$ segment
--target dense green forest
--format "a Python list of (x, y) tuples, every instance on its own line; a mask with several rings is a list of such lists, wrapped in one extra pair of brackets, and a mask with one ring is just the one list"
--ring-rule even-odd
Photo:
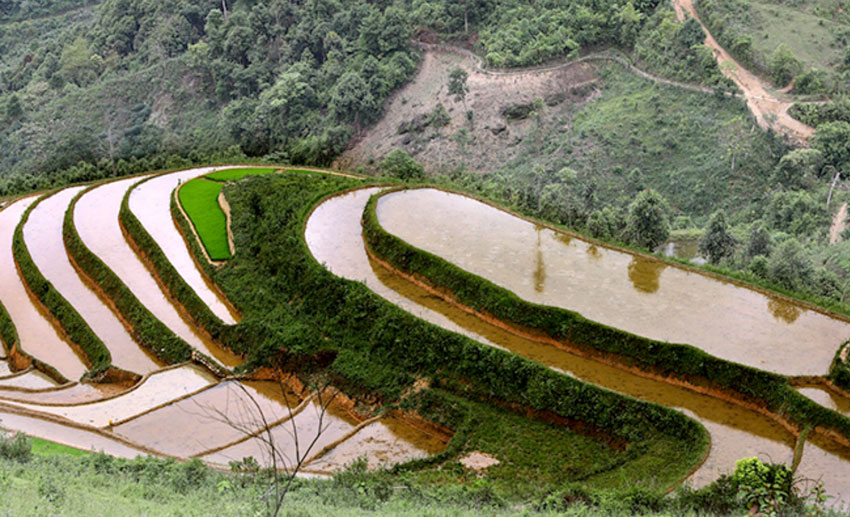
[[(621, 4), (612, 0), (571, 2), (486, 0), (459, 2), (432, 0), (297, 2), (275, 1), (137, 2), (110, 0), (94, 5), (82, 2), (3, 2), (0, 41), (0, 162), (6, 181), (0, 193), (43, 187), (51, 183), (144, 169), (134, 161), (165, 155), (200, 161), (213, 156), (267, 156), (296, 163), (326, 164), (346, 146), (352, 137), (381, 114), (383, 100), (412, 75), (420, 55), (411, 48), (411, 37), (435, 35), (474, 46), (492, 66), (531, 66), (553, 58), (578, 55), (582, 50), (608, 44), (630, 49), (638, 43), (640, 58), (655, 68), (670, 69), (672, 75), (718, 84), (722, 79), (701, 50), (690, 48), (701, 39), (699, 26), (670, 33), (669, 6), (658, 7), (658, 0), (643, 0)], [(648, 50), (658, 42), (671, 40), (661, 57)], [(88, 170), (68, 172), (81, 161), (91, 165)]]

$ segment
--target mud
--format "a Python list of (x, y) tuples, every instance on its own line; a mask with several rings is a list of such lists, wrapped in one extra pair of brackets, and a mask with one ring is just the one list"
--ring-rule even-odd
[(101, 401), (65, 406), (51, 406), (29, 403), (7, 403), (15, 406), (61, 417), (71, 421), (99, 428), (107, 427), (163, 405), (177, 399), (213, 385), (217, 380), (209, 374), (195, 365), (186, 365), (155, 373), (131, 390), (117, 397)]
[[(300, 460), (305, 461), (310, 459), (328, 445), (342, 438), (355, 429), (358, 424), (348, 413), (332, 405), (323, 413), (322, 406), (312, 400), (308, 405), (293, 418), (271, 428), (270, 433), (262, 432), (258, 436), (240, 442), (217, 452), (202, 456), (203, 460), (225, 465), (232, 461), (239, 461), (247, 457), (253, 457), (261, 466), (271, 466), (276, 463), (277, 468), (291, 468)], [(273, 443), (276, 452), (273, 457), (269, 443)]]
[(388, 467), (414, 459), (424, 458), (442, 451), (446, 444), (441, 440), (423, 433), (399, 419), (386, 417), (361, 429), (353, 436), (309, 464), (310, 469), (331, 472), (340, 470), (362, 456), (366, 458), (368, 468), (373, 469)]
[(301, 400), (292, 393), (281, 393), (279, 385), (273, 383), (251, 382), (242, 384), (235, 381), (226, 381), (193, 396), (176, 402), (114, 427), (113, 431), (129, 439), (170, 455), (188, 457), (234, 442), (288, 416), (288, 408), (294, 408)]
[(104, 436), (100, 434), (74, 427), (19, 414), (0, 409), (0, 424), (5, 429), (12, 431), (19, 431), (31, 436), (40, 438), (79, 449), (102, 452), (113, 456), (131, 459), (149, 453), (141, 448), (135, 448), (130, 445)]

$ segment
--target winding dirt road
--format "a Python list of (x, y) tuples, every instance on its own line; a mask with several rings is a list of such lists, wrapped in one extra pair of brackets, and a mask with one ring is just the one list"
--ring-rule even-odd
[(698, 15), (692, 0), (671, 0), (678, 19), (682, 22), (688, 14), (700, 23), (706, 34), (705, 45), (712, 49), (721, 72), (736, 83), (743, 93), (748, 107), (755, 117), (759, 125), (765, 129), (771, 129), (798, 144), (805, 144), (814, 132), (813, 128), (791, 117), (787, 112), (794, 102), (780, 99), (769, 93), (770, 87), (760, 78), (742, 66), (716, 41)]

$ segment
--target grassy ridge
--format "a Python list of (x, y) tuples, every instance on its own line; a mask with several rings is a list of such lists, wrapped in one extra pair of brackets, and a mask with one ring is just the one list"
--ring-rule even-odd
[(209, 256), (213, 260), (228, 260), (231, 256), (227, 237), (226, 218), (217, 201), (224, 185), (201, 178), (197, 178), (180, 187), (178, 193), (181, 204), (192, 223)]
[(13, 252), (15, 259), (19, 266), (24, 280), (32, 292), (59, 322), (71, 341), (79, 346), (85, 356), (88, 368), (86, 377), (94, 377), (104, 372), (111, 367), (111, 354), (105, 345), (76, 310), (43, 275), (34, 262), (26, 245), (23, 234), (23, 229), (28, 220), (31, 213), (43, 200), (54, 193), (41, 197), (26, 210), (15, 230), (13, 240)]
[[(490, 452), (510, 459), (491, 471), (502, 490), (517, 495), (546, 492), (559, 482), (578, 481), (593, 486), (619, 486), (625, 478), (657, 490), (673, 485), (702, 459), (708, 446), (706, 431), (696, 422), (673, 410), (632, 399), (576, 380), (515, 355), (486, 346), (427, 323), (378, 297), (362, 284), (335, 277), (313, 259), (304, 240), (303, 228), (310, 209), (327, 195), (364, 184), (347, 178), (285, 173), (280, 175), (258, 176), (224, 188), (234, 210), (233, 230), (240, 253), (213, 275), (216, 281), (243, 311), (242, 336), (255, 345), (248, 360), (249, 365), (275, 363), (283, 348), (287, 353), (284, 360), (288, 365), (326, 351), (334, 358), (328, 369), (336, 384), (353, 395), (391, 405), (398, 404), (457, 431), (450, 445), (451, 455), (490, 443), (487, 421), (500, 422), (496, 429), (509, 434), (513, 426), (537, 426), (525, 419), (513, 420), (513, 411), (500, 409), (488, 417), (494, 403), (524, 411), (549, 412), (562, 420), (581, 424), (626, 446), (613, 463), (587, 462), (590, 471), (573, 472), (553, 467), (541, 450), (551, 449), (553, 456), (559, 444), (544, 436), (515, 443), (498, 442)], [(457, 482), (452, 472), (427, 473), (432, 476)], [(416, 379), (425, 379), (431, 387), (412, 391)]]
[(154, 355), (167, 364), (174, 364), (190, 360), (193, 349), (153, 315), (133, 294), (130, 290), (108, 266), (86, 247), (76, 230), (73, 219), (74, 209), (78, 200), (92, 188), (80, 192), (72, 201), (65, 215), (63, 227), (63, 235), (69, 255), (77, 265), (114, 303), (118, 311), (129, 323), (132, 328), (131, 336), (141, 345), (150, 349)]
[(824, 427), (850, 439), (850, 419), (817, 404), (794, 390), (785, 377), (720, 359), (690, 345), (663, 343), (638, 336), (585, 319), (578, 313), (558, 308), (533, 304), (482, 278), (467, 272), (439, 257), (414, 247), (383, 229), (378, 222), (376, 210), (378, 195), (370, 200), (363, 214), (364, 234), (369, 248), (377, 255), (405, 273), (417, 275), (437, 287), (449, 290), (458, 301), (479, 311), (491, 314), (498, 319), (523, 327), (537, 330), (556, 339), (598, 354), (613, 356), (626, 365), (635, 366), (657, 374), (735, 393), (747, 400), (757, 403), (801, 429), (811, 425)]

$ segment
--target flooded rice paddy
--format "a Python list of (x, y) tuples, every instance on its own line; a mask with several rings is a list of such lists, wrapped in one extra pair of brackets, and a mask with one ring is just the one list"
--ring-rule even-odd
[(570, 235), (545, 228), (468, 197), (432, 189), (417, 189), (389, 194), (380, 199), (377, 209), (379, 221), (389, 232), (422, 249), (435, 254), (465, 270), (489, 280), (531, 302), (573, 310), (594, 321), (657, 340), (694, 345), (720, 358), (787, 375), (826, 375), (837, 348), (850, 334), (850, 323), (769, 295), (646, 257), (600, 246)]
[(124, 238), (118, 219), (122, 200), (128, 188), (139, 181), (139, 178), (129, 178), (99, 186), (84, 194), (77, 202), (74, 212), (74, 223), (83, 242), (94, 253), (121, 279), (139, 300), (144, 305), (163, 323), (191, 346), (215, 358), (226, 366), (231, 367), (239, 364), (240, 359), (214, 343), (186, 321)]
[[(219, 380), (203, 368), (190, 364), (166, 368), (132, 357), (129, 336), (123, 328), (107, 327), (117, 318), (79, 279), (66, 256), (61, 231), (63, 216), (71, 200), (82, 188), (75, 186), (45, 198), (33, 211), (24, 231), (25, 242), (37, 266), (90, 324), (110, 350), (116, 365), (149, 375), (136, 385), (71, 383), (62, 386), (34, 368), (15, 373), (0, 355), (0, 421), (3, 427), (85, 450), (96, 450), (128, 458), (150, 453), (181, 458), (201, 456), (226, 468), (227, 462), (252, 454), (264, 465), (268, 461), (262, 430), (270, 426), (282, 460), (309, 451), (307, 459), (326, 458), (322, 464), (308, 471), (327, 474), (343, 466), (355, 450), (374, 456), (369, 465), (390, 464), (424, 456), (443, 449), (446, 443), (402, 421), (388, 418), (366, 425), (334, 404), (324, 414), (315, 396), (303, 400), (275, 383), (261, 381)], [(123, 195), (140, 178), (131, 178), (100, 186), (81, 197), (74, 215), (75, 226), (85, 244), (118, 274), (144, 304), (189, 343), (215, 356), (228, 366), (238, 365), (238, 358), (217, 352), (177, 311), (123, 237), (117, 215)], [(176, 266), (180, 273), (227, 323), (235, 321), (226, 304), (209, 285), (197, 283), (202, 279), (171, 219), (168, 202), (173, 183), (209, 172), (207, 168), (159, 177), (144, 185), (130, 197), (131, 208)], [(73, 372), (60, 353), (44, 354), (45, 348), (58, 343), (72, 351), (26, 297), (13, 298), (6, 284), (23, 291), (11, 255), (11, 239), (16, 224), (35, 198), (16, 202), (0, 213), (0, 241), (8, 241), (8, 255), (0, 265), (0, 297), (8, 296), (8, 306), (24, 345), (31, 344), (36, 357), (44, 356), (44, 362), (81, 375), (86, 367), (80, 362), (77, 372)], [(167, 221), (175, 234), (160, 231)], [(53, 340), (35, 341), (44, 335), (53, 335)], [(348, 438), (356, 438), (355, 446), (348, 445)], [(140, 205), (158, 206), (150, 211)], [(321, 428), (317, 442), (310, 444)]]
[(29, 390), (36, 390), (49, 388), (57, 386), (56, 382), (40, 371), (33, 369), (30, 369), (9, 375), (0, 379), (0, 388), (17, 388)]
[(180, 184), (199, 176), (210, 173), (218, 168), (211, 168), (194, 169), (158, 176), (142, 183), (132, 189), (129, 198), (129, 208), (156, 242), (171, 263), (187, 283), (210, 308), (214, 314), (227, 324), (237, 324), (237, 318), (223, 299), (200, 272), (172, 218), (170, 207), (172, 193)]
[(148, 452), (118, 440), (107, 437), (92, 430), (86, 430), (36, 417), (23, 415), (6, 409), (0, 403), (0, 422), (3, 428), (22, 431), (31, 436), (51, 441), (82, 450), (103, 452), (110, 455), (130, 459), (148, 454)]
[(144, 374), (158, 369), (161, 365), (135, 341), (115, 314), (81, 279), (72, 265), (65, 249), (63, 234), (64, 215), (72, 200), (84, 187), (75, 187), (63, 190), (41, 201), (30, 214), (29, 218), (23, 229), (24, 241), (35, 264), (42, 274), (75, 309), (106, 346), (110, 353), (115, 366), (135, 373)]
[(74, 405), (49, 406), (40, 404), (7, 402), (10, 405), (59, 416), (74, 422), (100, 428), (110, 426), (132, 417), (140, 413), (167, 403), (210, 386), (216, 382), (215, 377), (199, 367), (192, 365), (187, 365), (154, 373), (134, 388), (120, 396), (104, 400)]
[[(381, 189), (368, 188), (331, 198), (318, 206), (307, 221), (305, 236), (310, 250), (318, 262), (337, 275), (363, 282), (373, 291), (412, 314), (453, 331), (461, 333), (487, 345), (498, 347), (529, 358), (578, 379), (641, 399), (680, 409), (703, 424), (711, 435), (712, 445), (708, 458), (690, 479), (695, 486), (702, 486), (733, 469), (735, 461), (743, 457), (757, 456), (766, 461), (791, 462), (795, 440), (793, 435), (768, 417), (718, 399), (643, 377), (578, 356), (557, 348), (519, 337), (460, 310), (416, 285), (390, 273), (367, 256), (364, 248), (359, 220), (368, 198)], [(824, 481), (830, 491), (837, 491), (850, 471), (850, 463), (839, 464), (837, 469), (824, 470)], [(823, 449), (813, 444), (810, 448), (817, 456)]]
[(269, 385), (255, 387), (256, 383), (243, 383), (233, 380), (218, 384), (193, 396), (152, 411), (113, 427), (114, 432), (166, 454), (183, 457), (191, 457), (238, 440), (286, 417), (289, 409), (295, 407), (301, 400), (293, 394), (280, 392), (280, 386), (274, 383), (263, 383)]
[(21, 348), (25, 352), (51, 365), (65, 377), (72, 380), (79, 379), (87, 369), (83, 361), (72, 348), (70, 343), (63, 339), (53, 326), (33, 303), (18, 273), (12, 250), (12, 243), (15, 229), (27, 208), (36, 201), (34, 196), (13, 203), (0, 211), (0, 302), (5, 307), (16, 327)]

